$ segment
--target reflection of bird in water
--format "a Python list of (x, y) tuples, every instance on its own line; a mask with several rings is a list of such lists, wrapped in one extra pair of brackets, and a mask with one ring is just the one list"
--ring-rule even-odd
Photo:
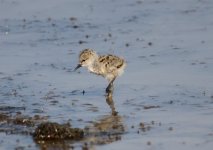
[(111, 91), (107, 93), (106, 97), (106, 101), (109, 106), (110, 106), (112, 115), (115, 116), (119, 113), (115, 110), (115, 108), (114, 103), (112, 95), (113, 95), (113, 92)]
[(80, 53), (79, 58), (79, 63), (77, 67), (74, 69), (76, 70), (81, 67), (87, 67), (89, 71), (98, 75), (100, 75), (106, 78), (109, 82), (108, 87), (107, 85), (106, 92), (108, 93), (112, 91), (113, 91), (113, 83), (117, 76), (121, 75), (124, 71), (124, 69), (126, 65), (125, 60), (119, 57), (112, 55), (107, 55), (99, 56), (94, 50), (90, 49), (85, 49)]
[(96, 122), (94, 122), (92, 126), (86, 127), (86, 130), (85, 130), (87, 138), (84, 140), (90, 143), (97, 144), (104, 144), (111, 143), (115, 141), (121, 140), (122, 133), (123, 135), (125, 131), (125, 126), (124, 128), (122, 117), (118, 115), (116, 116), (108, 115), (110, 116), (105, 116)]
[(124, 128), (122, 117), (115, 111), (114, 102), (112, 96), (112, 91), (110, 91), (106, 96), (106, 101), (109, 106), (110, 106), (112, 113), (112, 115), (106, 116), (105, 116), (98, 121), (93, 123), (93, 126), (88, 127), (84, 128), (86, 129), (85, 131), (88, 136), (86, 139), (87, 142), (95, 144), (106, 144), (111, 143), (115, 141), (121, 140), (122, 133), (123, 135), (125, 131), (125, 126)]

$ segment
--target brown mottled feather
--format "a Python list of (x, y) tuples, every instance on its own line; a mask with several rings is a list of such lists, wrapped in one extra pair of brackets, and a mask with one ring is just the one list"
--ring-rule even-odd
[(124, 59), (118, 57), (113, 55), (103, 55), (99, 57), (99, 61), (101, 65), (102, 64), (106, 68), (107, 72), (110, 72), (116, 69), (119, 69), (124, 63)]

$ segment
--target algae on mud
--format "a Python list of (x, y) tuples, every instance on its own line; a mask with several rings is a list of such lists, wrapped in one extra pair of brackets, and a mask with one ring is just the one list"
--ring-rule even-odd
[(34, 138), (37, 140), (62, 140), (66, 139), (73, 140), (78, 140), (83, 138), (84, 136), (84, 131), (82, 129), (76, 128), (72, 128), (68, 125), (67, 124), (61, 125), (57, 123), (47, 122), (43, 123), (42, 123), (36, 128), (34, 133), (33, 134)]

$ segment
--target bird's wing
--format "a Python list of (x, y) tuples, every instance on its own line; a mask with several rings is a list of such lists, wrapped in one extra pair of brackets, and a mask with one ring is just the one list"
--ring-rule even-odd
[(118, 57), (113, 55), (102, 55), (104, 56), (100, 56), (99, 59), (100, 64), (106, 68), (107, 72), (113, 72), (113, 71), (118, 69), (122, 67), (123, 66), (125, 62), (124, 63), (124, 59)]

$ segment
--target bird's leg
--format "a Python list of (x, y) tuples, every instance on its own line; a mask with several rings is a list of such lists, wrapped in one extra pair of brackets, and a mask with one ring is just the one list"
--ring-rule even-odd
[(113, 82), (110, 82), (106, 89), (106, 93), (111, 93), (113, 90)]
[(113, 83), (115, 79), (116, 78), (113, 78), (108, 85), (106, 89), (106, 93), (112, 93), (113, 91)]

